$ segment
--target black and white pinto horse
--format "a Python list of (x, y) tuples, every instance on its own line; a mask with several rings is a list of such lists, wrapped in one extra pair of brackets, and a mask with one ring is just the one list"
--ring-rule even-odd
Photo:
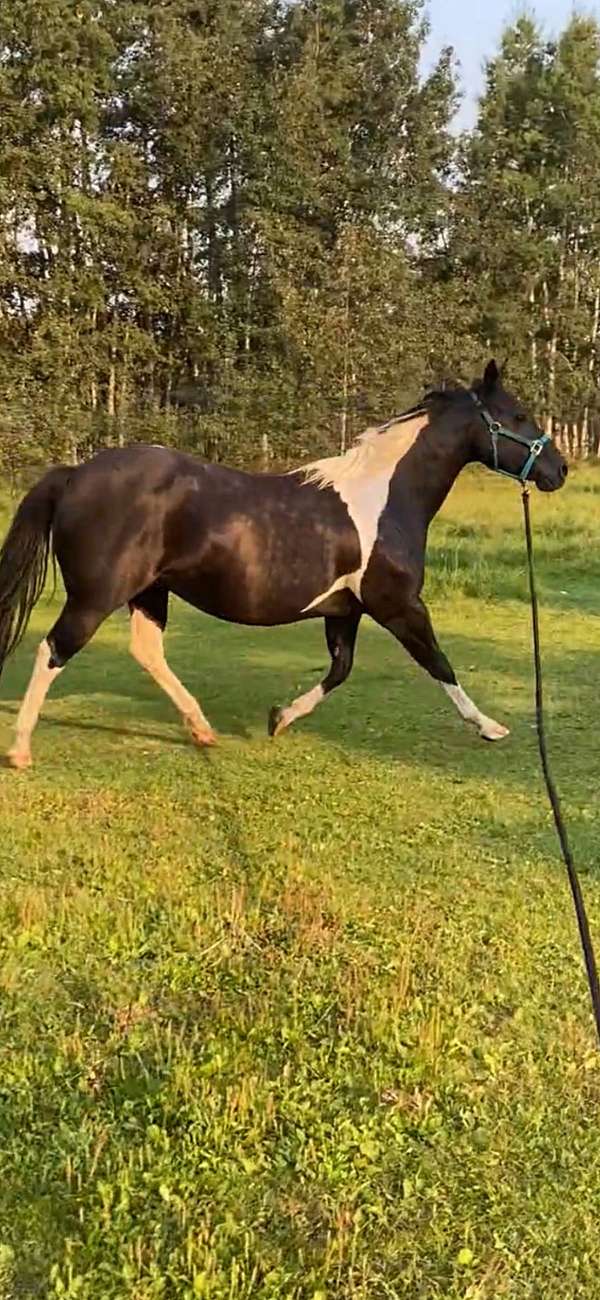
[(39, 648), (34, 670), (19, 713), (9, 761), (16, 769), (31, 765), (30, 739), (50, 685), (112, 612), (128, 604), (131, 615), (131, 653), (172, 700), (198, 745), (212, 745), (216, 737), (200, 706), (168, 666), (162, 646), (170, 592), (221, 620), (248, 625), (274, 626), (322, 616), (332, 665), (323, 681), (287, 707), (272, 709), (268, 727), (274, 736), (305, 715), (350, 675), (358, 626), (364, 612), (389, 631), (447, 692), (462, 716), (487, 740), (500, 740), (508, 730), (480, 712), (462, 688), (436, 640), (427, 609), (420, 598), (428, 527), (464, 465), (476, 461), (551, 492), (562, 485), (568, 468), (555, 446), (529, 419), (520, 401), (505, 390), (494, 361), (473, 388), (429, 393), (418, 406), (377, 429), (368, 430), (346, 454), (321, 460), (284, 475), (245, 473), (161, 447), (139, 445), (102, 451), (86, 465), (52, 468), (22, 500), (0, 553), (0, 666), (22, 637), (31, 611), (44, 586), (51, 546), (63, 576), (67, 603)]

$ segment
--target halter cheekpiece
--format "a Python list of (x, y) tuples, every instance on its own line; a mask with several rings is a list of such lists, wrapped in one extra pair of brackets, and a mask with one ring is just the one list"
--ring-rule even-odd
[[(490, 433), (493, 453), (493, 467), (496, 472), (521, 483), (525, 484), (536, 461), (543, 449), (551, 440), (551, 435), (546, 433), (540, 435), (540, 437), (532, 441), (509, 429), (493, 418), (476, 393), (471, 390), (470, 395)], [(529, 453), (520, 472), (516, 474), (500, 468), (498, 461), (498, 439), (500, 435), (527, 448)]]

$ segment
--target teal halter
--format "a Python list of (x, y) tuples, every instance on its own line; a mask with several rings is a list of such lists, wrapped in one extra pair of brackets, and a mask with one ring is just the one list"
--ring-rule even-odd
[[(538, 438), (532, 441), (523, 436), (508, 429), (492, 417), (476, 393), (471, 390), (470, 395), (487, 427), (490, 433), (493, 452), (493, 467), (496, 472), (519, 482), (524, 485), (527, 481), (532, 468), (543, 449), (552, 440), (551, 435), (544, 433)], [(498, 436), (502, 436), (527, 448), (529, 453), (520, 472), (516, 474), (500, 468), (498, 461)]]

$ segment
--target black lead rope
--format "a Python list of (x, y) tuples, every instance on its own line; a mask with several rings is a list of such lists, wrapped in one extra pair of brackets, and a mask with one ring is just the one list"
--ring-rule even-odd
[(584, 900), (573, 860), (563, 819), (558, 795), (549, 766), (545, 737), (538, 609), (534, 570), (533, 549), (529, 503), (529, 489), (524, 483), (522, 494), (527, 550), (534, 650), (536, 714), (538, 744), (544, 777), (563, 858), (567, 871), (575, 908), (598, 1036), (600, 1042), (600, 987), (595, 957)]

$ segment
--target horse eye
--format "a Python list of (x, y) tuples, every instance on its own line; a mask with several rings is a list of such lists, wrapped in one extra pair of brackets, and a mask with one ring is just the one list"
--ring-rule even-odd
[(527, 418), (525, 413), (517, 413), (515, 416), (515, 421), (517, 424), (521, 424), (525, 423)]

